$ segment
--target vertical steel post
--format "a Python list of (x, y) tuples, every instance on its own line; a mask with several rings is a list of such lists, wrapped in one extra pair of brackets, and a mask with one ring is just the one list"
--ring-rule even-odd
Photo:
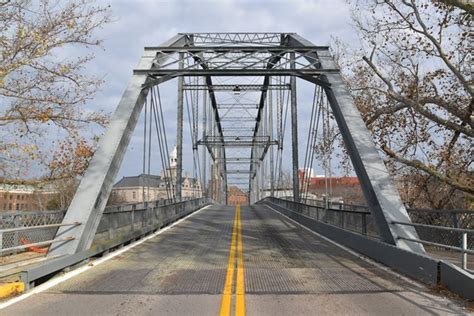
[[(466, 251), (467, 249), (467, 232), (463, 232), (462, 237), (462, 247), (463, 251)], [(464, 252), (462, 254), (462, 268), (465, 270), (467, 270), (467, 254), (468, 253)]]
[[(268, 100), (269, 122), (269, 131), (270, 141), (273, 141), (273, 100), (272, 96), (273, 94), (271, 90), (269, 92)], [(270, 160), (269, 164), (270, 172), (270, 196), (273, 197), (274, 195), (274, 151), (273, 146), (270, 146)], [(270, 83), (272, 82), (272, 78), (270, 76)]]
[[(184, 98), (183, 93), (184, 77), (180, 76), (178, 79), (178, 86), (177, 109), (177, 132), (176, 136), (177, 140), (176, 142), (177, 150), (176, 178), (176, 185), (175, 189), (176, 195), (176, 201), (181, 203), (182, 199), (182, 155), (183, 133), (183, 110)], [(180, 52), (179, 55), (179, 69), (184, 69), (184, 53)]]
[[(249, 205), (252, 204), (253, 188), (252, 182), (253, 180), (252, 175), (254, 168), (253, 164), (252, 166), (252, 162), (251, 160), (251, 165), (249, 177), (249, 184), (248, 193)], [(254, 148), (252, 145), (251, 150), (251, 157), (254, 157)]]
[(131, 216), (131, 231), (133, 234), (134, 230), (135, 214), (136, 205), (137, 204), (132, 205)]
[[(297, 113), (296, 76), (292, 75), (290, 79), (291, 93), (291, 107), (292, 147), (292, 160), (293, 194), (293, 199), (295, 202), (299, 202), (299, 191), (298, 168), (299, 163), (298, 160), (298, 136)], [(295, 56), (295, 52), (290, 52), (290, 67), (292, 70), (296, 69)]]
[[(203, 197), (202, 193), (208, 191), (206, 190), (207, 184), (207, 172), (206, 168), (207, 162), (206, 163), (207, 157), (207, 150), (206, 146), (202, 146), (202, 177), (203, 181), (201, 191), (201, 196), (199, 197)], [(204, 140), (206, 136), (207, 132), (207, 93), (205, 90), (203, 93), (203, 121), (202, 140)]]
[[(260, 176), (260, 189), (259, 200), (263, 199), (265, 196), (265, 190), (267, 183), (267, 177), (265, 176), (266, 162), (264, 158), (263, 160), (262, 158), (260, 167), (261, 171)], [(266, 99), (266, 105), (264, 109), (263, 109), (262, 130), (262, 136), (268, 136), (268, 130), (267, 132), (268, 126), (267, 118), (268, 108), (268, 99)], [(261, 152), (258, 157), (263, 157), (264, 149), (265, 148), (261, 148)]]
[(367, 223), (366, 214), (362, 214), (362, 231), (363, 235), (367, 235)]
[[(143, 143), (143, 174), (147, 173), (146, 172), (146, 152), (147, 148), (146, 144), (147, 138), (147, 118), (148, 120), (147, 113), (147, 107), (145, 103), (144, 110), (144, 124)], [(142, 199), (144, 202), (145, 198), (145, 186), (143, 186), (142, 189)], [(150, 113), (150, 118), (152, 117), (152, 113)], [(151, 123), (150, 125), (150, 132), (151, 130)]]
[[(222, 183), (221, 181), (222, 186), (221, 190), (222, 198), (222, 202), (223, 204), (227, 204), (227, 176), (224, 172), (224, 174), (222, 174)], [(222, 145), (221, 150), (221, 157), (225, 157), (225, 149), (224, 145)], [(224, 165), (226, 164), (225, 160), (223, 160), (222, 169), (225, 170)]]
[[(218, 159), (213, 160), (213, 176), (212, 174), (213, 180), (213, 198), (217, 203), (218, 201)], [(211, 133), (214, 138), (215, 135), (215, 121), (213, 118), (211, 129)], [(218, 158), (218, 152), (215, 147), (216, 146), (212, 146), (211, 149), (215, 158)]]
[[(253, 186), (252, 184), (253, 190), (253, 203), (255, 203), (256, 202), (258, 198), (257, 193), (258, 187), (257, 189), (258, 185), (258, 177), (256, 172), (254, 179), (253, 180)], [(257, 170), (256, 170), (257, 173), (259, 171)], [(258, 167), (256, 168), (258, 169)]]
[[(20, 219), (21, 213), (18, 211), (16, 211), (16, 214), (15, 214), (13, 223), (15, 228), (19, 228), (21, 226)], [(20, 245), (19, 235), (19, 231), (15, 231), (13, 239), (13, 243), (15, 247), (16, 246)], [(13, 254), (17, 254), (19, 250), (15, 250), (14, 249)]]
[[(219, 199), (219, 177), (220, 179), (219, 172), (219, 151), (215, 146), (211, 146), (214, 153), (214, 157), (216, 157), (216, 159), (214, 162), (214, 176), (213, 192), (215, 201), (220, 202)], [(215, 130), (216, 132), (216, 127), (215, 120), (213, 120), (212, 130), (212, 134), (213, 138), (216, 135)]]
[[(211, 164), (210, 165), (210, 189), (209, 187), (210, 192), (209, 196), (215, 201), (216, 201), (215, 196), (215, 167), (216, 161), (214, 158), (216, 157), (214, 147), (211, 147), (211, 150), (212, 154), (210, 158), (210, 162), (212, 160)], [(214, 121), (212, 115), (212, 109), (209, 109), (209, 129), (208, 131), (210, 136), (214, 136)]]

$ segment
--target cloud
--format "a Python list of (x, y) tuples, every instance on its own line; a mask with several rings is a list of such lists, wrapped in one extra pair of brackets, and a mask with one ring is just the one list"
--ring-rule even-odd
[[(350, 11), (344, 0), (332, 0), (312, 1), (306, 0), (284, 1), (239, 1), (235, 0), (217, 1), (158, 1), (154, 0), (118, 1), (104, 0), (98, 2), (106, 5), (111, 4), (115, 22), (105, 26), (97, 35), (105, 40), (104, 45), (105, 50), (96, 52), (96, 58), (89, 66), (89, 71), (105, 79), (103, 90), (88, 104), (88, 108), (112, 112), (115, 108), (143, 51), (144, 46), (158, 45), (180, 32), (296, 32), (317, 45), (328, 45), (331, 36), (336, 36), (347, 42), (354, 41), (356, 37), (350, 25)], [(138, 125), (118, 177), (141, 172), (141, 154), (137, 154), (142, 145), (143, 124), (141, 120)], [(176, 117), (175, 111), (176, 97), (176, 81), (165, 84), (162, 91), (168, 135), (168, 143), (171, 147), (175, 143)], [(298, 92), (300, 124), (300, 135), (304, 135), (306, 123), (305, 118), (309, 116), (310, 106), (313, 91), (310, 85), (303, 85)], [(186, 155), (184, 163), (186, 170), (190, 171), (192, 166), (191, 155)], [(185, 150), (190, 153), (189, 131), (185, 130)], [(306, 142), (305, 137), (300, 137), (301, 144)], [(300, 148), (300, 156), (304, 155), (304, 148)], [(154, 156), (159, 171), (158, 157)], [(188, 123), (185, 116), (185, 129)], [(289, 150), (289, 141), (286, 146)], [(286, 140), (290, 139), (288, 133)]]

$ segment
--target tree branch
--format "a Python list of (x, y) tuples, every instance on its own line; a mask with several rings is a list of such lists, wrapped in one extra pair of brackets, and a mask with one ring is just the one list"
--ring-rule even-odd
[(387, 85), (388, 89), (387, 94), (393, 99), (399, 102), (405, 103), (406, 105), (411, 107), (419, 113), (434, 122), (444, 126), (452, 130), (460, 132), (471, 137), (474, 137), (474, 130), (461, 125), (456, 124), (448, 120), (443, 119), (437, 116), (430, 111), (426, 109), (418, 103), (396, 92), (395, 91), (390, 81), (384, 77), (378, 69), (368, 58), (364, 56), (363, 59), (380, 79)]
[(445, 176), (434, 169), (427, 166), (418, 160), (411, 160), (403, 158), (397, 155), (393, 150), (389, 148), (385, 145), (382, 145), (381, 149), (390, 157), (399, 162), (411, 167), (421, 170), (443, 182), (448, 184), (454, 188), (467, 193), (474, 195), (474, 187), (472, 186), (462, 184), (450, 178)]

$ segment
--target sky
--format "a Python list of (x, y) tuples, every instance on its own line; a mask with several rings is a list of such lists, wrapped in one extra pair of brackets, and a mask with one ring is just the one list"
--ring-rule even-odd
[[(101, 90), (86, 106), (90, 109), (112, 113), (115, 109), (145, 46), (156, 46), (181, 32), (295, 32), (317, 45), (328, 45), (333, 36), (350, 45), (359, 41), (351, 23), (349, 7), (344, 0), (252, 1), (226, 0), (222, 1), (173, 1), (139, 0), (118, 1), (104, 0), (96, 3), (106, 5), (110, 5), (114, 21), (97, 32), (97, 37), (104, 39), (103, 50), (95, 50), (96, 58), (89, 64), (88, 71), (104, 79), (105, 83)], [(116, 180), (123, 176), (140, 174), (142, 170), (142, 157), (140, 153), (142, 146), (143, 123), (140, 119)], [(169, 147), (175, 143), (175, 127), (176, 82), (170, 82), (163, 87), (163, 98)], [(309, 123), (307, 119), (310, 109), (307, 105), (311, 102), (313, 90), (310, 86), (298, 83), (301, 87), (298, 91), (300, 134)], [(184, 157), (184, 170), (190, 172), (192, 163), (189, 154)], [(300, 166), (304, 155), (304, 144), (307, 137), (300, 137)], [(161, 168), (158, 162), (152, 171), (157, 174)], [(185, 138), (184, 149), (189, 150), (190, 142)], [(285, 159), (285, 168), (289, 169), (289, 159)]]

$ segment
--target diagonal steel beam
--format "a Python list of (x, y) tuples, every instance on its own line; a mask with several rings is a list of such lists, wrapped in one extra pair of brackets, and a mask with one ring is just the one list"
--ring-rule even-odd
[[(360, 181), (365, 198), (374, 217), (381, 237), (386, 242), (411, 251), (421, 253), (425, 252), (423, 246), (417, 243), (401, 239), (399, 237), (405, 238), (418, 239), (418, 235), (412, 226), (394, 224), (393, 221), (404, 222), (411, 222), (410, 218), (394, 185), (387, 169), (376, 148), (371, 135), (353, 101), (339, 72), (323, 76), (329, 85), (324, 86), (327, 97), (349, 153), (353, 166)], [(319, 58), (321, 69), (335, 69), (335, 64), (329, 52), (324, 53), (316, 54), (311, 58)], [(294, 47), (312, 46), (312, 43), (296, 34), (290, 34), (288, 45)]]
[[(150, 79), (147, 75), (135, 74), (130, 81), (115, 111), (84, 176), (63, 219), (63, 223), (80, 222), (81, 225), (70, 227), (59, 227), (55, 239), (67, 236), (75, 237), (73, 241), (59, 242), (50, 247), (48, 256), (52, 256), (72, 254), (88, 249), (92, 243), (107, 201), (113, 186), (113, 182), (119, 169), (142, 109), (148, 90), (142, 88)], [(166, 60), (165, 56), (151, 52), (146, 52), (139, 62), (139, 68), (150, 69), (157, 67)], [(169, 46), (184, 46), (188, 40), (187, 36), (177, 35), (162, 45)]]

